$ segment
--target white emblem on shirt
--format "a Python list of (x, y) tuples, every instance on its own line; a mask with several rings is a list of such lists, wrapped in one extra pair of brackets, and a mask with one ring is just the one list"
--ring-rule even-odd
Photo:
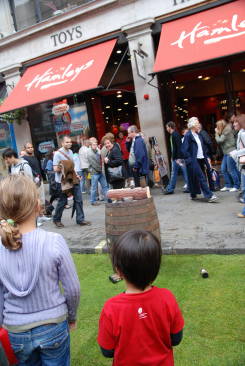
[(141, 306), (140, 308), (139, 306), (138, 311), (139, 319), (143, 319), (147, 317), (147, 313), (144, 312)]

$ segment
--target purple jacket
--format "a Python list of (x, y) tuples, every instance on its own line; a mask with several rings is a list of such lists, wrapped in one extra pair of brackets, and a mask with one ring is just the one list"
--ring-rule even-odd
[[(4, 324), (13, 326), (24, 325), (60, 317), (68, 313), (68, 322), (75, 321), (80, 297), (80, 286), (79, 281), (73, 261), (68, 247), (63, 237), (59, 234), (45, 231), (41, 229), (36, 229), (23, 235), (22, 240), (23, 244), (21, 249), (15, 251), (7, 250), (0, 241), (0, 326)], [(59, 281), (61, 282), (64, 292), (60, 291)]]

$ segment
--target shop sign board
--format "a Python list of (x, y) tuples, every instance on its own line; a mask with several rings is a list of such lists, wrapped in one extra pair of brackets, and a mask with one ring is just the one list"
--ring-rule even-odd
[(49, 140), (51, 141), (47, 141), (39, 143), (38, 148), (39, 152), (42, 153), (46, 153), (52, 149), (54, 149), (55, 146), (53, 140)]
[(72, 27), (69, 29), (64, 30), (56, 33), (50, 36), (50, 38), (54, 47), (72, 42), (75, 39), (79, 39), (81, 38), (83, 34), (81, 29), (81, 25), (77, 25), (77, 26)]
[(156, 60), (154, 67), (154, 72), (171, 69), (182, 66), (221, 57), (228, 55), (244, 52), (245, 36), (245, 11), (244, 0), (238, 0), (231, 3), (211, 9), (186, 17), (167, 23), (163, 24), (161, 34)]
[(116, 39), (114, 39), (63, 56), (35, 65), (27, 69), (27, 70), (6, 100), (0, 107), (0, 113), (1, 113), (50, 100), (56, 99), (86, 90), (97, 88), (102, 75), (116, 42)]
[(52, 108), (52, 114), (56, 116), (59, 116), (64, 114), (68, 112), (69, 108), (69, 106), (66, 102), (62, 102), (60, 103), (54, 104)]

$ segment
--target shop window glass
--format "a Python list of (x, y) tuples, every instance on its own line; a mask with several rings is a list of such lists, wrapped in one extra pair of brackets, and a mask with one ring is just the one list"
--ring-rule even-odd
[(37, 21), (36, 16), (35, 5), (35, 1), (31, 0), (14, 0), (13, 7), (14, 5), (14, 11), (16, 26), (17, 30), (21, 30), (22, 29), (30, 26), (36, 23)]
[(237, 60), (232, 62), (231, 65), (231, 70), (233, 85), (233, 102), (234, 108), (237, 113), (245, 113), (245, 59), (240, 59), (242, 60)]
[(5, 37), (12, 33), (14, 31), (13, 20), (11, 16), (11, 13), (9, 4), (8, 0), (0, 0), (0, 40)]
[(66, 134), (71, 136), (73, 141), (80, 143), (80, 140), (90, 136), (90, 129), (87, 111), (87, 107), (83, 97), (74, 95), (75, 96), (54, 102), (55, 103), (42, 103), (28, 108), (28, 119), (30, 123), (32, 138), (37, 156), (41, 158), (52, 148), (56, 148), (59, 144), (59, 136)]
[(49, 18), (53, 16), (59, 15), (66, 12), (71, 10), (79, 6), (90, 2), (95, 0), (55, 0), (51, 1), (41, 0), (39, 1), (40, 5), (41, 16), (43, 20)]

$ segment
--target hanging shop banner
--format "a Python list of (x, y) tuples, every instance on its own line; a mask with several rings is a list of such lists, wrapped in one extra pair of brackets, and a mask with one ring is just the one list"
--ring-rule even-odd
[(4, 113), (11, 110), (17, 109), (46, 101), (55, 99), (98, 87), (98, 85), (116, 42), (114, 39), (109, 41), (74, 52), (36, 65), (29, 68), (27, 70), (9, 96), (0, 107), (0, 113)]
[(156, 60), (154, 67), (154, 73), (208, 60), (238, 53), (244, 52), (245, 36), (245, 0), (238, 0), (230, 3), (170, 22), (163, 24), (161, 34)]
[(70, 108), (68, 104), (67, 103), (67, 99), (63, 99), (63, 100), (57, 102), (53, 104), (52, 110), (54, 126), (55, 132), (59, 134), (59, 133), (63, 134), (70, 133), (71, 117), (69, 110)]
[(73, 106), (69, 110), (71, 118), (71, 135), (73, 136), (77, 135), (81, 135), (81, 137), (88, 137), (89, 135), (89, 123), (88, 118), (86, 105), (85, 103), (81, 103)]

